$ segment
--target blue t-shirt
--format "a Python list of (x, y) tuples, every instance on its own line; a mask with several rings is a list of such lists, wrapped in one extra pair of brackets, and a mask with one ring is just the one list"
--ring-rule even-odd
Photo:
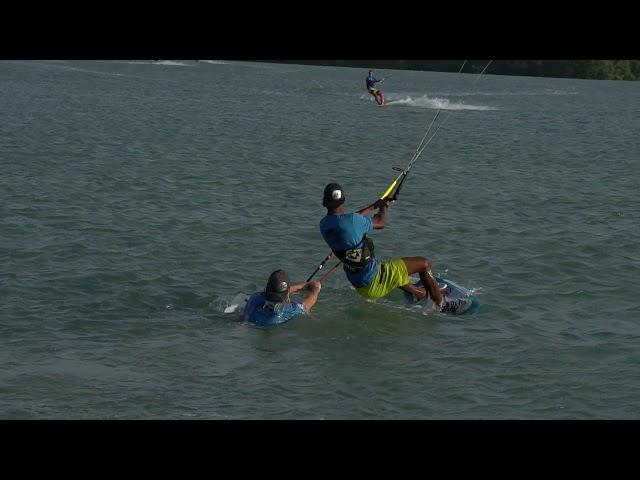
[(290, 303), (286, 304), (282, 311), (277, 314), (272, 310), (268, 308), (263, 308), (265, 304), (264, 292), (256, 292), (247, 301), (243, 315), (244, 320), (260, 326), (264, 326), (275, 325), (285, 323), (297, 317), (306, 313), (304, 305), (300, 303)]
[(379, 80), (375, 79), (373, 75), (369, 75), (366, 79), (366, 82), (367, 88), (373, 87), (375, 83), (379, 82)]
[[(364, 235), (373, 230), (373, 222), (371, 217), (366, 217), (356, 212), (347, 214), (329, 214), (320, 221), (320, 231), (325, 241), (333, 251), (345, 250), (357, 247), (361, 244)], [(371, 262), (360, 271), (354, 272), (346, 268), (344, 269), (348, 279), (354, 287), (358, 288), (369, 285), (374, 279), (377, 273), (378, 267), (378, 262), (374, 257)]]

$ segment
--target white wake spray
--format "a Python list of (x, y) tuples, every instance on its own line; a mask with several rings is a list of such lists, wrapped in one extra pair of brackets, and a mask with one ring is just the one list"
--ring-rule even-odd
[(426, 108), (440, 110), (497, 110), (497, 108), (483, 105), (478, 105), (466, 104), (459, 102), (452, 102), (448, 99), (444, 98), (430, 98), (426, 95), (415, 98), (408, 96), (404, 98), (396, 99), (393, 95), (389, 95), (386, 99), (386, 105), (404, 105), (422, 108)]

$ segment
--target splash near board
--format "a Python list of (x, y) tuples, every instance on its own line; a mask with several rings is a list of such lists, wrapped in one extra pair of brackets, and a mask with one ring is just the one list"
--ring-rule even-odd
[(228, 314), (237, 312), (238, 314), (242, 313), (246, 305), (247, 300), (249, 299), (249, 295), (243, 293), (239, 293), (231, 300), (229, 305), (224, 309), (223, 313)]
[[(446, 311), (441, 313), (451, 315), (457, 315), (472, 314), (476, 312), (480, 306), (479, 300), (470, 291), (446, 278), (435, 276), (436, 280), (444, 297), (448, 300), (462, 299), (466, 301), (463, 307), (453, 311)], [(403, 290), (404, 301), (409, 305), (418, 305), (422, 306), (425, 311), (436, 310), (436, 306), (430, 298), (426, 300), (417, 301), (414, 296)], [(422, 280), (413, 283), (415, 287), (423, 288)]]

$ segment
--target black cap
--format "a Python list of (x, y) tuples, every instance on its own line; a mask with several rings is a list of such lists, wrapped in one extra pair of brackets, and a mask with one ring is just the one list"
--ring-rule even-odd
[(323, 201), (323, 205), (328, 208), (335, 208), (341, 205), (345, 202), (345, 197), (344, 192), (342, 188), (339, 184), (335, 183), (330, 183), (325, 187), (324, 192)]
[(277, 270), (270, 275), (265, 292), (265, 299), (272, 302), (284, 302), (288, 298), (289, 286), (289, 281), (287, 273), (283, 270)]

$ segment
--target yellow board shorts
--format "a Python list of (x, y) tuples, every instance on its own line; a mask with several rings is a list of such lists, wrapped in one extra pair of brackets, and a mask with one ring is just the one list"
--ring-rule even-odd
[(409, 284), (410, 280), (405, 262), (400, 257), (386, 262), (381, 262), (377, 273), (373, 281), (368, 285), (364, 287), (356, 288), (356, 291), (365, 298), (370, 299), (376, 299), (384, 297), (396, 288)]

